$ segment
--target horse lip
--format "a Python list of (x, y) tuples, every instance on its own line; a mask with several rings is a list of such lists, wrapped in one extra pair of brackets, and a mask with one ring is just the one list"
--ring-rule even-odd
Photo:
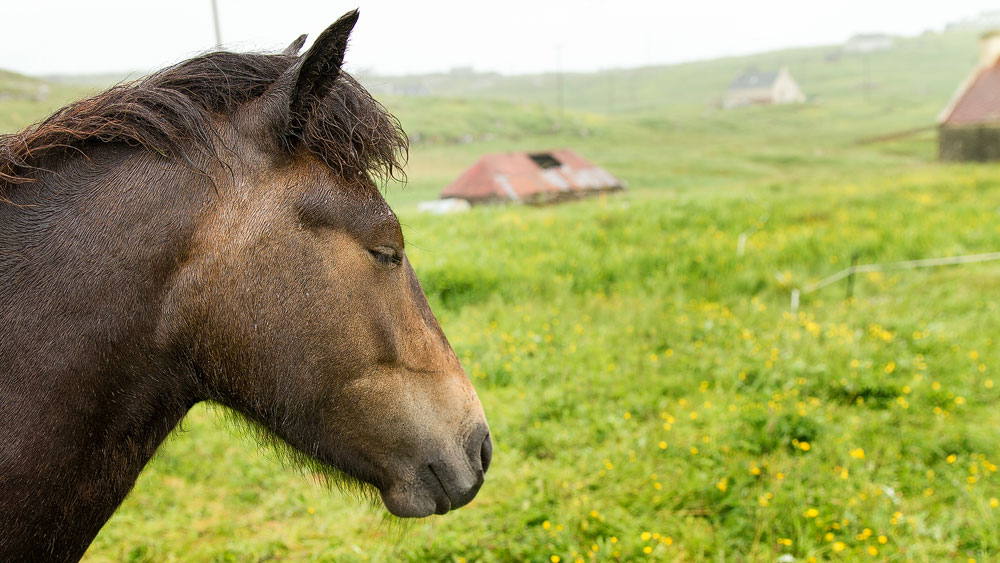
[(447, 513), (455, 503), (443, 481), (436, 471), (433, 463), (427, 465), (428, 469), (438, 485), (443, 496), (443, 500), (440, 495), (435, 495), (437, 498), (436, 502), (435, 513), (441, 515)]
[[(468, 488), (464, 491), (456, 488), (454, 482), (452, 482), (453, 487), (448, 487), (445, 482), (449, 473), (446, 468), (439, 469), (435, 467), (436, 463), (429, 463), (428, 467), (436, 480), (448, 501), (448, 505), (443, 512), (436, 512), (439, 514), (443, 514), (449, 510), (454, 510), (466, 505), (472, 501), (478, 493), (485, 480), (485, 473), (481, 468), (474, 471), (475, 477), (475, 482)], [(445, 476), (445, 480), (441, 478), (442, 472)], [(441, 509), (441, 505), (438, 505), (438, 509)]]

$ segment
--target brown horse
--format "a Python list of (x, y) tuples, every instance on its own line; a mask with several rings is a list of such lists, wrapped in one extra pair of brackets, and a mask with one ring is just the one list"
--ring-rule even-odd
[(432, 313), (406, 256), (399, 223), (375, 183), (397, 173), (407, 147), (397, 121), (340, 67), (357, 12), (351, 12), (326, 29), (307, 53), (296, 57), (304, 36), (280, 55), (209, 53), (66, 107), (40, 123), (0, 141), (0, 560), (77, 560), (126, 495), (160, 443), (196, 403), (208, 400), (228, 407), (295, 450), (303, 460), (347, 476), (377, 491), (389, 511), (404, 518), (444, 513), (468, 503), (478, 492), (491, 459), (490, 433), (478, 398)]

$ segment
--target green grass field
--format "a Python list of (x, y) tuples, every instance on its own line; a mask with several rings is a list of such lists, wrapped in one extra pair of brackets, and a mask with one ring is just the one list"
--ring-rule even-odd
[[(799, 314), (789, 314), (789, 290), (833, 273), (851, 262), (882, 262), (1000, 250), (1000, 171), (993, 165), (936, 164), (933, 132), (885, 143), (857, 144), (860, 139), (931, 123), (975, 58), (974, 38), (956, 34), (914, 39), (877, 58), (886, 73), (868, 92), (824, 61), (824, 48), (642, 71), (652, 76), (687, 77), (697, 92), (661, 89), (652, 80), (636, 90), (634, 109), (609, 112), (587, 101), (585, 83), (561, 120), (552, 108), (526, 94), (518, 101), (477, 98), (385, 98), (409, 131), (422, 133), (411, 153), (408, 187), (389, 186), (387, 194), (402, 220), (410, 257), (439, 319), (480, 394), (495, 437), (494, 464), (476, 501), (453, 514), (405, 523), (388, 518), (383, 509), (326, 487), (257, 446), (211, 407), (198, 406), (147, 467), (131, 495), (88, 550), (86, 561), (293, 560), (356, 561), (772, 561), (787, 553), (799, 560), (984, 561), (1000, 560), (1000, 352), (994, 339), (1000, 331), (1000, 263), (859, 276), (849, 301), (842, 283), (803, 297)], [(414, 203), (431, 197), (485, 151), (572, 146), (630, 183), (625, 194), (545, 208), (489, 207), (446, 218), (417, 214)], [(748, 61), (764, 67), (793, 55), (802, 58), (800, 81), (808, 93), (811, 79), (822, 95), (808, 105), (721, 112), (710, 99)], [(735, 254), (738, 235), (757, 225), (743, 258)], [(516, 91), (519, 78), (496, 85), (498, 96)], [(15, 121), (4, 104), (0, 114), (4, 128)]]

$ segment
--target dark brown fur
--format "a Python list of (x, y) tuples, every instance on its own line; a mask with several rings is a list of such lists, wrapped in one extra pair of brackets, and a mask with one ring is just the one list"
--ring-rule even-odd
[(396, 121), (351, 78), (338, 70), (357, 12), (338, 20), (304, 56), (210, 53), (64, 108), (45, 121), (0, 141), (0, 390), (0, 561), (77, 560), (130, 489), (159, 445), (195, 403), (207, 400), (229, 408), (315, 466), (344, 474), (376, 490), (390, 511), (403, 517), (442, 513), (469, 502), (481, 486), (492, 448), (482, 407), (428, 305), (407, 259), (399, 223), (380, 194), (375, 180), (397, 174), (407, 145)]

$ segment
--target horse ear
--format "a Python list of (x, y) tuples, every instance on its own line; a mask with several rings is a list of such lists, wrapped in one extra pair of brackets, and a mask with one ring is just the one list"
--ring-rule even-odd
[(297, 56), (299, 52), (303, 46), (307, 38), (307, 34), (302, 34), (282, 51), (281, 54), (285, 56)]
[(340, 73), (349, 36), (359, 17), (359, 13), (356, 9), (343, 15), (323, 32), (307, 52), (301, 57), (301, 61), (292, 69), (295, 74), (294, 85), (289, 102), (288, 122), (286, 135), (291, 138), (298, 138), (322, 101), (331, 90), (336, 79)]

